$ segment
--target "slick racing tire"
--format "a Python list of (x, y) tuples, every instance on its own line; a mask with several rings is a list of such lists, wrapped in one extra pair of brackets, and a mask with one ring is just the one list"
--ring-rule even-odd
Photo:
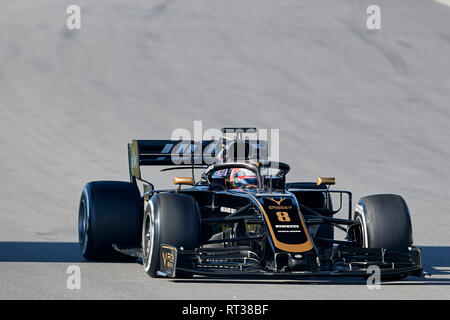
[[(197, 248), (200, 243), (200, 217), (198, 205), (194, 198), (191, 196), (179, 193), (160, 193), (152, 197), (145, 209), (142, 230), (142, 258), (144, 269), (151, 277), (158, 277), (157, 273), (160, 265), (160, 247), (162, 244), (176, 247), (178, 251), (183, 250), (191, 250)], [(193, 274), (176, 272), (176, 277), (181, 278), (191, 278)], [(177, 260), (181, 262), (179, 255)]]
[[(401, 196), (392, 194), (379, 194), (368, 196), (361, 198), (356, 206), (355, 219), (360, 222), (360, 234), (358, 237), (363, 248), (384, 248), (402, 252), (407, 252), (413, 241), (410, 214), (406, 202)], [(398, 280), (407, 276), (405, 275), (397, 275), (388, 277), (382, 277), (383, 280)]]
[(140, 248), (142, 221), (141, 199), (139, 190), (136, 184), (128, 182), (110, 181), (94, 181), (86, 184), (82, 192), (79, 208), (78, 231), (79, 236), (80, 252), (87, 260), (136, 259), (122, 254), (113, 249), (113, 244), (122, 247)]

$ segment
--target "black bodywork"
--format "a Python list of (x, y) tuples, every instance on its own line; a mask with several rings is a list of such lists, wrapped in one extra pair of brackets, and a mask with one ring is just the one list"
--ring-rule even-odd
[[(139, 165), (173, 165), (168, 156), (160, 151), (170, 142), (159, 140), (135, 140), (129, 147), (131, 181), (145, 182), (143, 201), (148, 201), (156, 194), (163, 192), (183, 193), (192, 196), (198, 204), (201, 224), (201, 245), (197, 248), (188, 250), (181, 248), (174, 248), (172, 253), (176, 255), (176, 272), (187, 272), (199, 275), (232, 276), (243, 276), (256, 275), (276, 277), (331, 276), (368, 276), (367, 268), (374, 265), (379, 267), (383, 276), (404, 276), (409, 275), (422, 276), (422, 264), (420, 248), (411, 246), (404, 250), (395, 250), (387, 248), (363, 248), (360, 222), (354, 219), (352, 211), (352, 195), (350, 191), (330, 190), (329, 186), (310, 182), (285, 182), (289, 168), (287, 164), (268, 161), (253, 161), (247, 158), (224, 163), (214, 163), (206, 168), (200, 181), (193, 186), (169, 190), (153, 190), (153, 186), (140, 178)], [(239, 189), (230, 189), (226, 179), (213, 179), (211, 173), (224, 168), (243, 167), (256, 173), (259, 183), (255, 188)], [(281, 173), (275, 177), (266, 177), (261, 174), (264, 167), (278, 167)], [(345, 239), (339, 240), (335, 239), (335, 228), (345, 232)], [(195, 146), (190, 154), (192, 170), (204, 164), (194, 164)], [(345, 208), (349, 208), (342, 218), (335, 217)], [(202, 141), (200, 150), (204, 149), (208, 142)], [(332, 199), (337, 199), (336, 203), (332, 204)], [(162, 271), (160, 275), (169, 275)], [(172, 147), (177, 143), (171, 141)]]

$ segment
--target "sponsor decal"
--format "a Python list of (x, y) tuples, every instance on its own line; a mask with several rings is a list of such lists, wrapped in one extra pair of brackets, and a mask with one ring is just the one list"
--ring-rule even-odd
[(224, 207), (220, 207), (220, 211), (225, 213), (229, 213), (231, 214), (236, 212), (237, 210), (234, 208)]
[(267, 206), (268, 209), (273, 210), (290, 210), (294, 207), (290, 206)]
[(281, 201), (282, 202), (287, 198), (281, 198), (278, 200), (273, 199), (275, 198), (269, 198), (267, 199), (274, 202), (279, 206), (281, 205)]
[(302, 231), (299, 225), (275, 225), (276, 230), (277, 228), (277, 233), (301, 233)]
[(176, 269), (177, 249), (174, 247), (167, 245), (161, 245), (160, 250), (160, 271), (164, 273), (166, 276), (173, 277), (175, 276)]
[(267, 199), (276, 203), (278, 205), (268, 205), (267, 208), (271, 210), (290, 210), (292, 209), (292, 205), (286, 205), (282, 206), (281, 203), (287, 198), (281, 198), (278, 200), (277, 200), (273, 198), (267, 198)]
[[(314, 248), (313, 244), (308, 233), (300, 212), (297, 207), (293, 204), (292, 199), (288, 197), (274, 199), (273, 197), (268, 197), (263, 199), (263, 204), (255, 199), (257, 204), (259, 205), (264, 216), (270, 233), (270, 235), (276, 249), (288, 252), (296, 252), (294, 253), (306, 252)], [(278, 210), (281, 206), (284, 209)]]
[(173, 253), (169, 252), (162, 252), (162, 255), (163, 263), (166, 267), (173, 268), (174, 266), (174, 257)]

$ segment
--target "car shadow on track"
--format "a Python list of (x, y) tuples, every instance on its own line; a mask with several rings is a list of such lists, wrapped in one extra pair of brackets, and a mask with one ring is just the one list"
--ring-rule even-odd
[[(91, 261), (87, 261), (81, 256), (78, 242), (0, 242), (0, 262), (33, 262), (56, 263), (90, 263)], [(118, 261), (104, 260), (99, 261), (92, 261), (97, 263), (113, 263)], [(119, 261), (122, 263), (128, 261)]]
[[(424, 267), (424, 271), (432, 275), (421, 278), (410, 276), (400, 281), (383, 282), (383, 285), (395, 286), (410, 285), (450, 285), (450, 246), (422, 246), (423, 259)], [(300, 284), (305, 285), (309, 284), (316, 285), (366, 285), (366, 280), (361, 278), (331, 278), (326, 277), (318, 278), (300, 278), (285, 280), (279, 280), (265, 279), (261, 277), (242, 277), (238, 279), (222, 277), (195, 277), (192, 279), (174, 279), (170, 281), (178, 283), (212, 283), (235, 284), (294, 284)]]
[[(91, 263), (87, 261), (79, 254), (79, 244), (75, 242), (0, 242), (0, 262), (32, 262), (55, 263)], [(424, 266), (424, 270), (430, 273), (431, 277), (422, 278), (410, 277), (398, 282), (386, 282), (386, 284), (393, 285), (450, 285), (450, 246), (422, 246)], [(275, 280), (258, 277), (233, 278), (221, 277), (195, 277), (192, 279), (172, 279), (173, 282), (216, 283), (239, 283), (241, 284), (246, 283), (253, 284), (257, 283), (278, 284), (282, 283), (287, 284), (325, 284), (364, 285), (366, 280), (358, 278), (303, 278), (283, 280)], [(94, 261), (97, 263), (116, 263), (116, 261)], [(121, 261), (121, 263), (138, 263), (139, 261), (130, 261), (132, 262)]]

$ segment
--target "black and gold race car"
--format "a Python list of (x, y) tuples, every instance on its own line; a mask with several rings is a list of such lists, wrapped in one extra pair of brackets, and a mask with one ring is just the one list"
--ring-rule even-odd
[[(351, 192), (330, 189), (336, 179), (329, 177), (319, 177), (316, 182), (285, 182), (290, 168), (288, 164), (269, 160), (261, 155), (267, 141), (247, 140), (238, 135), (236, 138), (203, 141), (133, 140), (128, 146), (130, 182), (98, 181), (87, 183), (82, 192), (79, 209), (79, 239), (81, 254), (88, 260), (141, 258), (145, 270), (151, 277), (190, 277), (194, 275), (294, 277), (316, 276), (354, 276), (367, 277), (369, 266), (377, 266), (383, 279), (400, 279), (409, 275), (423, 276), (421, 250), (413, 245), (411, 222), (407, 205), (401, 196), (392, 194), (377, 194), (361, 198), (353, 211)], [(168, 166), (162, 171), (192, 168), (192, 177), (174, 177), (175, 189), (158, 190), (141, 177), (141, 166)], [(198, 182), (194, 180), (194, 170), (204, 169)], [(337, 229), (345, 235), (339, 239), (334, 235)]]

